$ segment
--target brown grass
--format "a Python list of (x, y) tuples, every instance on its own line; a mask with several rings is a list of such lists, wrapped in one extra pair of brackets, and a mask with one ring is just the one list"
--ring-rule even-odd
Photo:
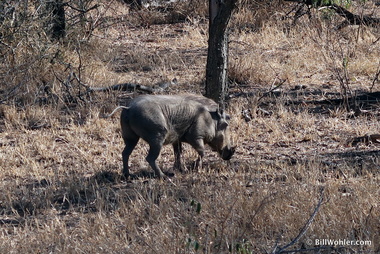
[[(101, 14), (107, 17), (86, 42), (74, 40), (71, 36), (78, 35), (78, 31), (69, 32), (70, 42), (66, 45), (46, 43), (48, 49), (43, 60), (32, 62), (42, 54), (28, 57), (22, 54), (42, 50), (37, 47), (30, 49), (31, 41), (6, 42), (14, 50), (11, 56), (5, 47), (0, 98), (8, 97), (0, 107), (0, 252), (9, 253), (271, 253), (276, 245), (284, 246), (297, 236), (318, 203), (323, 188), (324, 198), (318, 213), (303, 237), (291, 249), (313, 249), (303, 253), (380, 253), (379, 147), (374, 144), (360, 144), (356, 147), (345, 146), (348, 138), (380, 132), (378, 104), (360, 106), (369, 111), (356, 117), (343, 106), (321, 104), (322, 99), (339, 99), (343, 90), (336, 76), (346, 70), (349, 75), (349, 87), (354, 91), (369, 91), (379, 65), (379, 35), (375, 28), (350, 27), (340, 32), (331, 28), (339, 23), (334, 16), (328, 20), (319, 12), (313, 12), (313, 20), (303, 17), (293, 27), (284, 16), (291, 6), (286, 5), (275, 8), (246, 2), (231, 24), (230, 47), (230, 77), (235, 83), (231, 85), (228, 109), (232, 116), (231, 122), (232, 138), (239, 145), (234, 158), (227, 164), (208, 149), (202, 170), (185, 174), (172, 172), (173, 154), (170, 147), (165, 147), (158, 161), (165, 172), (175, 173), (169, 182), (152, 178), (152, 172), (145, 160), (148, 147), (141, 141), (132, 154), (130, 165), (134, 177), (128, 181), (121, 180), (121, 152), (123, 148), (118, 118), (100, 119), (100, 115), (137, 94), (122, 92), (77, 97), (85, 89), (70, 73), (80, 74), (81, 82), (91, 86), (102, 86), (125, 82), (134, 82), (149, 85), (176, 78), (180, 82), (165, 93), (202, 92), (207, 48), (207, 23), (205, 7), (200, 1), (191, 11), (181, 7), (187, 18), (185, 22), (167, 24), (168, 14), (151, 10), (143, 15), (152, 17), (149, 24), (139, 25), (139, 10), (130, 10), (126, 5), (115, 1), (113, 6), (102, 3)], [(349, 246), (316, 246), (316, 239), (372, 241), (371, 245)], [(25, 86), (20, 72), (8, 75), (9, 70), (19, 70), (31, 61)], [(187, 145), (183, 154), (188, 167), (197, 154)], [(241, 110), (249, 110), (251, 119), (248, 123), (241, 117)], [(358, 39), (358, 32), (371, 35)], [(279, 84), (283, 85), (269, 93), (265, 93)], [(22, 83), (13, 95), (11, 89)], [(247, 25), (253, 20), (258, 20), (253, 26)], [(261, 7), (256, 13), (252, 6)], [(354, 11), (364, 7), (352, 6)], [(378, 91), (378, 81), (373, 88)], [(346, 58), (349, 65), (342, 65)]]

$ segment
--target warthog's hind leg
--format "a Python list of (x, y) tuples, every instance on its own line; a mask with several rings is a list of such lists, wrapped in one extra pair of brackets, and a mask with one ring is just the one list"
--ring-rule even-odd
[(125, 147), (122, 153), (123, 163), (123, 175), (127, 180), (129, 176), (129, 170), (128, 165), (129, 157), (139, 140), (139, 138), (135, 139), (124, 139), (125, 145)]

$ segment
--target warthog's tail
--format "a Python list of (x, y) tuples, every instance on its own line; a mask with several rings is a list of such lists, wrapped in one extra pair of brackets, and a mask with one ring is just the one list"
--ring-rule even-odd
[(101, 118), (108, 118), (112, 116), (118, 111), (121, 109), (129, 109), (129, 107), (121, 106), (116, 107), (113, 111), (111, 111), (113, 112), (107, 115), (105, 115)]

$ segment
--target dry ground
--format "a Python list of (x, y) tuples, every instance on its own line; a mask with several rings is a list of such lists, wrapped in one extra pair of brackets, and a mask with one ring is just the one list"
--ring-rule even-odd
[[(227, 164), (210, 151), (206, 154), (202, 171), (183, 174), (172, 171), (173, 155), (169, 146), (164, 149), (159, 159), (160, 166), (172, 176), (170, 181), (161, 181), (152, 177), (152, 171), (144, 160), (148, 147), (141, 141), (133, 153), (130, 162), (133, 179), (126, 181), (120, 179), (122, 142), (118, 118), (104, 119), (99, 117), (138, 93), (114, 92), (110, 94), (94, 94), (85, 104), (61, 107), (34, 105), (24, 108), (12, 105), (1, 105), (0, 118), (0, 187), (0, 253), (271, 253), (291, 242), (306, 224), (321, 199), (319, 209), (304, 235), (286, 251), (304, 249), (303, 253), (380, 253), (380, 190), (379, 145), (373, 142), (350, 146), (347, 139), (380, 132), (378, 101), (361, 100), (348, 109), (338, 101), (346, 87), (358, 94), (379, 90), (380, 84), (374, 77), (380, 66), (379, 30), (374, 28), (349, 27), (341, 31), (334, 31), (335, 17), (328, 19), (318, 12), (313, 12), (313, 21), (303, 16), (295, 26), (288, 26), (285, 18), (290, 6), (275, 13), (280, 16), (269, 21), (259, 29), (244, 25), (256, 17), (246, 9), (240, 10), (232, 21), (230, 41), (230, 77), (232, 81), (228, 109), (232, 116), (231, 125), (232, 137), (238, 148), (232, 160)], [(132, 18), (97, 30), (91, 45), (83, 49), (79, 60), (78, 51), (67, 49), (63, 57), (75, 67), (85, 62), (81, 75), (84, 82), (91, 86), (102, 86), (125, 82), (132, 82), (150, 85), (176, 78), (179, 83), (163, 93), (202, 92), (207, 52), (207, 21), (201, 16), (193, 16), (182, 23), (137, 26)], [(319, 239), (365, 241), (371, 242), (359, 245), (337, 244), (333, 246), (319, 243)], [(112, 16), (125, 17), (139, 15), (120, 4), (113, 9)], [(184, 157), (189, 167), (196, 154), (186, 145)], [(347, 80), (338, 78), (347, 75)]]

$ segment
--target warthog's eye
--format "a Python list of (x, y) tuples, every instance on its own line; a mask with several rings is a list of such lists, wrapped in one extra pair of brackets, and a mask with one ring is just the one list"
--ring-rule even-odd
[(216, 139), (216, 143), (218, 147), (222, 148), (224, 144), (224, 133), (222, 132), (218, 132), (215, 141)]
[(228, 126), (228, 125), (227, 121), (223, 120), (219, 121), (218, 125), (218, 129), (221, 130), (225, 130)]

